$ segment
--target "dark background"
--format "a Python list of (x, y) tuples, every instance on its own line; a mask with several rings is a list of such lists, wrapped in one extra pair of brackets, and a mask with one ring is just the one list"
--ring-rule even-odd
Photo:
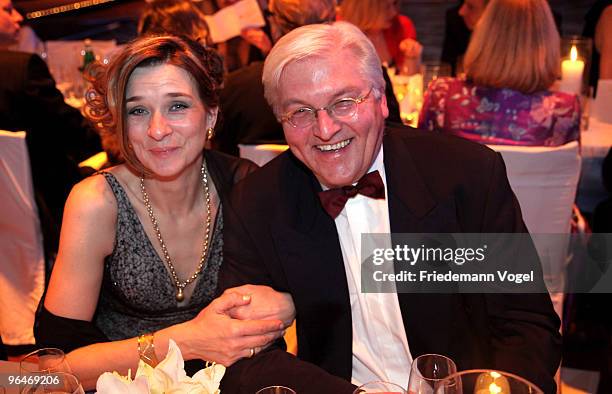
[[(132, 38), (135, 34), (137, 21), (145, 0), (115, 0), (114, 2), (32, 20), (28, 22), (43, 40), (56, 39), (81, 39), (85, 38), (102, 39), (116, 38), (120, 42), (124, 42)], [(402, 0), (401, 5), (402, 13), (410, 17), (416, 25), (418, 39), (424, 46), (424, 60), (438, 59), (440, 54), (444, 30), (444, 16), (447, 9), (457, 4), (459, 0)], [(550, 0), (551, 8), (562, 17), (562, 35), (581, 34), (583, 25), (585, 13), (595, 0)], [(67, 0), (14, 0), (15, 5), (24, 13), (53, 7), (73, 3)]]

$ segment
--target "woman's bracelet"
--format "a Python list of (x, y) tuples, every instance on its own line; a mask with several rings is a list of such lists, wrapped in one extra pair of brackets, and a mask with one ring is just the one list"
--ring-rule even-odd
[(137, 337), (139, 359), (151, 366), (154, 367), (158, 364), (158, 361), (155, 353), (154, 338), (154, 333), (146, 333), (141, 335)]

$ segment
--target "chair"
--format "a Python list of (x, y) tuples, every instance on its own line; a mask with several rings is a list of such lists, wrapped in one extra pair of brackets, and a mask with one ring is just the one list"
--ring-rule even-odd
[[(543, 267), (545, 281), (552, 298), (555, 309), (560, 317), (562, 316), (562, 307), (564, 284), (565, 279), (564, 275), (570, 238), (570, 220), (581, 168), (581, 161), (578, 142), (574, 141), (559, 147), (534, 147), (491, 145), (488, 146), (501, 154), (505, 162), (509, 182), (520, 204), (524, 221), (532, 237)], [(564, 234), (567, 236), (550, 236), (550, 234)]]
[(0, 195), (2, 199), (0, 206), (0, 331), (4, 344), (9, 345), (34, 344), (33, 328), (36, 309), (43, 293), (45, 281), (45, 271), (42, 235), (37, 208), (34, 199), (29, 157), (25, 141), (25, 132), (14, 132), (0, 131)]
[(241, 158), (245, 158), (250, 160), (257, 164), (257, 165), (262, 166), (283, 152), (288, 149), (288, 145), (270, 144), (248, 145), (244, 144), (239, 144), (239, 154)]

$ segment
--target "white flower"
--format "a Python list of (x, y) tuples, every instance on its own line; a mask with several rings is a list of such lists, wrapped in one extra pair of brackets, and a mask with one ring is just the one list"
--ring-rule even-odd
[(132, 380), (129, 372), (127, 377), (122, 376), (116, 372), (102, 374), (98, 379), (96, 386), (97, 393), (104, 394), (219, 394), (219, 384), (225, 372), (225, 366), (215, 364), (199, 371), (191, 378), (186, 375), (184, 368), (184, 361), (179, 348), (173, 340), (169, 340), (169, 348), (165, 359), (154, 368), (140, 360), (134, 380)]

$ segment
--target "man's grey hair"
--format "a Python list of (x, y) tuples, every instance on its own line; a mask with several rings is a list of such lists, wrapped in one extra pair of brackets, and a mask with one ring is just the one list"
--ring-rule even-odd
[(279, 86), (281, 77), (285, 68), (289, 65), (298, 61), (311, 58), (325, 58), (333, 56), (345, 50), (350, 51), (353, 55), (355, 72), (357, 76), (371, 83), (376, 98), (380, 98), (386, 89), (380, 60), (372, 43), (357, 27), (347, 22), (336, 22), (331, 24), (314, 24), (297, 28), (282, 37), (274, 46), (265, 61), (263, 72), (264, 93), (276, 116), (280, 119)]

